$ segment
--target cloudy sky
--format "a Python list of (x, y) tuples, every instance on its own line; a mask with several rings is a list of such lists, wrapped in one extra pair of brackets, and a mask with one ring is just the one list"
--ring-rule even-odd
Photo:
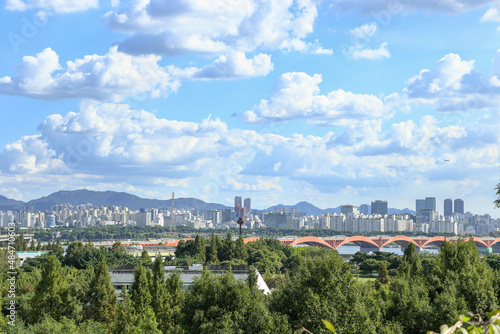
[(441, 213), (444, 198), (464, 198), (466, 211), (500, 216), (493, 206), (495, 184), (500, 183), (500, 3), (492, 0), (336, 0), (326, 1), (304, 0), (131, 0), (5, 0), (0, 11), (0, 127), (0, 194), (10, 198), (28, 200), (59, 190), (87, 189), (125, 191), (148, 198), (188, 197), (231, 205), (235, 194), (252, 198), (255, 208), (308, 201), (322, 208), (368, 203), (375, 199), (389, 200), (389, 207), (414, 208), (416, 198), (436, 196)]

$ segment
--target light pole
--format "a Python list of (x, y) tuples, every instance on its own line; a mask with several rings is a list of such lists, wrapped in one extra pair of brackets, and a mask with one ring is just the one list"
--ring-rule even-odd
[(238, 221), (237, 222), (238, 226), (239, 224), (239, 230), (241, 236), (242, 234), (242, 226), (244, 223), (244, 221), (242, 217), (239, 217)]

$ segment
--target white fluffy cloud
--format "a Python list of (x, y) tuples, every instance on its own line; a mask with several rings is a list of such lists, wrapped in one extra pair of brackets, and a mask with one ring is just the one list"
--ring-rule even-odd
[(88, 55), (83, 58), (72, 61), (68, 61), (64, 70), (59, 63), (59, 57), (56, 52), (48, 48), (39, 53), (34, 57), (25, 55), (21, 64), (16, 68), (18, 76), (13, 78), (9, 77), (0, 78), (0, 93), (14, 95), (19, 95), (49, 100), (73, 98), (89, 98), (99, 100), (110, 100), (119, 101), (126, 97), (134, 96), (142, 94), (149, 94), (152, 98), (177, 90), (180, 84), (177, 80), (173, 80), (165, 70), (157, 64), (161, 57), (155, 55), (141, 56), (133, 56), (117, 51), (117, 47), (112, 47), (106, 55)]
[(99, 189), (122, 183), (134, 189), (189, 186), (191, 196), (210, 198), (215, 193), (241, 191), (270, 193), (295, 190), (331, 193), (344, 189), (362, 189), (374, 187), (403, 191), (409, 187), (426, 186), (430, 182), (441, 185), (449, 180), (463, 180), (467, 185), (484, 186), (484, 178), (497, 171), (500, 154), (499, 114), (484, 117), (473, 123), (461, 125), (442, 125), (434, 116), (424, 116), (418, 121), (409, 120), (385, 126), (381, 119), (369, 119), (346, 126), (341, 133), (329, 132), (322, 136), (263, 134), (248, 130), (230, 129), (224, 122), (208, 118), (200, 122), (180, 122), (159, 118), (147, 111), (130, 109), (127, 105), (106, 103), (87, 102), (83, 102), (78, 112), (49, 116), (39, 127), (40, 134), (26, 137), (4, 147), (0, 154), (0, 187), (22, 184), (26, 187), (53, 185), (75, 187), (84, 185)]
[(483, 22), (495, 22), (500, 23), (500, 14), (498, 8), (494, 7), (492, 7), (487, 10), (485, 14), (481, 17), (480, 21)]
[(383, 43), (376, 49), (366, 48), (362, 49), (358, 49), (354, 48), (351, 54), (351, 58), (356, 59), (371, 59), (390, 58), (390, 52), (386, 49), (387, 43)]
[(462, 60), (460, 56), (456, 54), (450, 54), (446, 55), (435, 64), (434, 68), (421, 70), (419, 74), (409, 79), (405, 88), (404, 93), (410, 102), (429, 104), (433, 104), (437, 110), (446, 111), (465, 111), (489, 108), (495, 106), (500, 100), (500, 90), (496, 83), (498, 78), (497, 75), (500, 51), (497, 51), (497, 55), (494, 60), (493, 70), (492, 74), (489, 78), (473, 70), (474, 65), (474, 61), (468, 61)]
[(373, 36), (377, 30), (377, 25), (374, 23), (368, 23), (370, 24), (365, 24), (350, 31), (351, 35), (356, 38), (361, 39), (369, 38)]
[(167, 67), (170, 74), (177, 79), (186, 80), (202, 80), (225, 79), (236, 79), (249, 78), (257, 76), (266, 76), (273, 68), (270, 56), (265, 54), (259, 54), (248, 60), (243, 52), (234, 52), (227, 55), (220, 55), (213, 63), (201, 68), (189, 67), (191, 68), (182, 69), (172, 66)]
[(99, 7), (99, 0), (27, 0), (29, 1), (21, 0), (6, 0), (5, 5), (6, 10), (23, 11), (36, 8), (40, 9), (53, 11), (59, 13), (66, 13), (82, 11)]
[(5, 173), (22, 174), (38, 174), (62, 172), (69, 169), (64, 164), (61, 156), (57, 154), (54, 150), (50, 148), (46, 140), (42, 139), (40, 135), (34, 135), (30, 136), (26, 136), (19, 140), (11, 144), (5, 146), (0, 154), (0, 170)]
[(134, 54), (145, 54), (152, 53), (172, 55), (192, 53), (213, 54), (222, 54), (234, 51), (251, 51), (261, 48), (271, 50), (326, 51), (316, 44), (304, 42), (304, 39), (312, 32), (317, 13), (316, 3), (311, 0), (264, 1), (260, 0), (240, 0), (229, 3), (223, 0), (210, 1), (198, 0), (183, 1), (179, 0), (145, 0), (143, 1), (132, 1), (128, 9), (117, 12), (108, 12), (103, 19), (111, 29), (130, 35), (120, 46), (121, 50)]
[(377, 24), (373, 22), (372, 23), (366, 24), (351, 30), (350, 33), (352, 38), (350, 47), (344, 50), (344, 54), (348, 57), (354, 59), (371, 59), (390, 58), (390, 53), (387, 48), (387, 43), (385, 42), (380, 44), (378, 48), (374, 49), (368, 46), (373, 43), (372, 42), (373, 37), (377, 30)]
[(312, 76), (301, 72), (290, 72), (282, 74), (275, 84), (269, 99), (261, 100), (253, 109), (243, 113), (243, 120), (249, 123), (262, 123), (300, 119), (306, 119), (311, 123), (321, 125), (344, 125), (354, 120), (382, 117), (385, 111), (383, 102), (373, 95), (357, 94), (340, 89), (320, 96), (318, 86), (322, 80), (321, 75), (316, 74)]

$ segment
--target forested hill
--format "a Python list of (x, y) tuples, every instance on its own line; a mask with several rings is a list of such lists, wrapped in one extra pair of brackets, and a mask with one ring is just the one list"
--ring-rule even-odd
[[(105, 191), (78, 190), (74, 191), (59, 191), (48, 196), (37, 199), (27, 202), (23, 202), (10, 200), (0, 195), (0, 209), (13, 209), (22, 205), (28, 209), (41, 210), (50, 210), (53, 205), (60, 204), (70, 204), (74, 205), (85, 204), (92, 204), (96, 206), (113, 205), (120, 206), (124, 206), (134, 210), (142, 208), (155, 208), (166, 209), (171, 208), (171, 200), (167, 200), (147, 199), (123, 192)], [(175, 208), (180, 209), (197, 209), (201, 210), (212, 209), (225, 209), (230, 208), (223, 205), (215, 203), (209, 203), (193, 198), (179, 198), (175, 200)]]
[[(91, 204), (97, 206), (114, 205), (127, 207), (133, 210), (137, 210), (141, 208), (152, 208), (167, 209), (171, 208), (171, 200), (162, 200), (142, 198), (125, 192), (80, 190), (70, 191), (62, 190), (41, 198), (32, 200), (28, 202), (17, 201), (0, 195), (0, 210), (10, 210), (18, 208), (22, 206), (29, 210), (35, 210), (46, 211), (51, 210), (52, 205), (61, 204), (70, 204), (74, 205), (85, 204)], [(208, 203), (195, 198), (176, 198), (174, 204), (176, 209), (196, 209), (200, 210), (219, 209), (231, 209), (231, 207), (216, 203)], [(288, 208), (295, 207), (300, 212), (304, 212), (308, 215), (314, 215), (318, 216), (324, 213), (340, 213), (340, 206), (335, 208), (321, 209), (308, 202), (303, 201), (293, 205), (278, 205), (269, 207), (264, 211), (272, 211), (277, 207), (284, 207)], [(400, 209), (389, 208), (387, 213), (414, 213), (414, 211), (408, 209), (398, 210)]]

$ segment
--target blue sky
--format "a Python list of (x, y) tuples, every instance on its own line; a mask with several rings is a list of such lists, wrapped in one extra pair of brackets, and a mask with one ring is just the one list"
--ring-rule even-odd
[(415, 199), (435, 195), (441, 208), (444, 198), (464, 198), (466, 211), (500, 216), (493, 206), (495, 184), (500, 182), (499, 146), (500, 142), (500, 6), (493, 0), (412, 1), (312, 0), (263, 1), (143, 0), (131, 1), (65, 0), (6, 0), (0, 10), (1, 49), (0, 58), (0, 193), (10, 198), (29, 200), (64, 188), (125, 191), (150, 198), (188, 197), (231, 205), (235, 195), (251, 197), (256, 208), (305, 200), (323, 208), (347, 204), (360, 205), (378, 199), (389, 200), (389, 207), (414, 208)]

